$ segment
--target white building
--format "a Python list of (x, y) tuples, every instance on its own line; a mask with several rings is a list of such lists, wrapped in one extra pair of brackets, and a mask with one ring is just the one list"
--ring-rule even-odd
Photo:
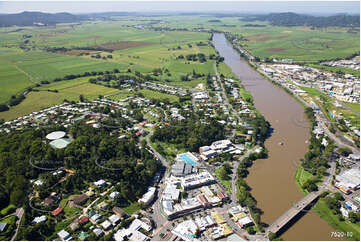
[(148, 190), (148, 192), (143, 195), (141, 199), (140, 199), (137, 201), (146, 205), (150, 204), (153, 200), (155, 196), (156, 191), (156, 187), (149, 187)]
[(121, 229), (123, 230), (119, 230), (114, 234), (113, 238), (114, 236), (115, 241), (123, 241), (127, 240), (132, 241), (149, 241), (150, 239), (149, 237), (138, 231), (136, 231), (128, 229)]
[(196, 223), (192, 220), (187, 220), (177, 225), (171, 232), (175, 235), (181, 238), (182, 240), (187, 241), (196, 241), (198, 240), (194, 238), (197, 236), (195, 236), (198, 229), (198, 227)]

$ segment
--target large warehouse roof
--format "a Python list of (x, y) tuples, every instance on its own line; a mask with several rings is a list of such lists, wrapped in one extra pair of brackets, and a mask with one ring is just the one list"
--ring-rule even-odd
[(62, 138), (67, 134), (63, 131), (57, 131), (50, 133), (45, 137), (50, 140), (54, 140)]

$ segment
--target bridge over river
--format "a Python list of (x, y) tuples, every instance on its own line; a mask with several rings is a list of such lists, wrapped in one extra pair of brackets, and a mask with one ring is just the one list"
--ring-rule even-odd
[(273, 223), (269, 226), (267, 230), (267, 234), (271, 232), (276, 234), (286, 225), (302, 211), (316, 199), (320, 196), (321, 192), (322, 191), (318, 191), (316, 192), (312, 192), (310, 193), (299, 201), (287, 211), (283, 214)]

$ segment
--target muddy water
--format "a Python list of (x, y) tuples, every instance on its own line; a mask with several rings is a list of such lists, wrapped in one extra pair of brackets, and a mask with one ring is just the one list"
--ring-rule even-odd
[[(294, 177), (300, 158), (302, 158), (306, 152), (307, 148), (305, 141), (309, 139), (309, 128), (304, 116), (304, 111), (301, 105), (283, 90), (266, 80), (249, 66), (232, 47), (230, 43), (226, 40), (223, 34), (214, 34), (213, 42), (220, 55), (225, 58), (225, 62), (240, 79), (247, 90), (251, 92), (254, 98), (255, 107), (262, 113), (267, 121), (269, 121), (273, 130), (271, 137), (266, 140), (265, 145), (269, 152), (269, 158), (256, 161), (249, 171), (247, 182), (252, 189), (252, 194), (258, 202), (258, 207), (263, 210), (262, 221), (268, 224), (272, 223), (295, 203), (303, 197), (296, 185)], [(289, 229), (280, 236), (286, 240), (331, 240), (331, 234), (332, 228), (313, 211), (311, 211), (301, 218)], [(279, 144), (284, 141), (284, 145)]]

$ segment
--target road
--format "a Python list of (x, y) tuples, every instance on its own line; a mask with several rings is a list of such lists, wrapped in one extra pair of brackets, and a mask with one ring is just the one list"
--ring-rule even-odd
[(11, 241), (14, 241), (18, 233), (18, 231), (20, 227), (21, 221), (24, 213), (24, 209), (22, 208), (18, 208), (16, 211), (16, 215), (18, 219), (16, 222), (17, 227), (15, 233), (11, 239)]
[(162, 226), (153, 231), (153, 238), (157, 240), (161, 240), (158, 234), (161, 232), (165, 232), (163, 230), (165, 229), (169, 222), (165, 216), (162, 211), (161, 196), (163, 191), (165, 187), (165, 178), (169, 176), (169, 162), (151, 146), (150, 137), (152, 136), (153, 132), (151, 131), (145, 138), (148, 146), (151, 150), (156, 158), (160, 160), (162, 164), (166, 169), (164, 174), (161, 179), (159, 183), (160, 184), (158, 189), (157, 190), (156, 200), (153, 204), (153, 214), (148, 214), (148, 216), (152, 218), (155, 222), (157, 226)]
[(246, 152), (245, 154), (240, 157), (238, 161), (236, 161), (236, 166), (233, 167), (231, 179), (231, 191), (232, 189), (231, 197), (232, 203), (236, 203), (237, 199), (238, 200), (236, 195), (237, 193), (237, 188), (236, 184), (237, 178), (237, 170), (239, 165), (241, 161), (247, 157), (252, 153), (259, 147), (257, 146), (254, 147)]
[(220, 87), (221, 85), (223, 99), (226, 105), (227, 107), (228, 105), (229, 110), (231, 110), (235, 116), (236, 116), (239, 123), (240, 123), (241, 120), (240, 117), (237, 112), (233, 109), (232, 105), (230, 105), (227, 95), (227, 94), (224, 87), (217, 69), (216, 63), (214, 63), (214, 70), (216, 74), (217, 78), (218, 83), (219, 81)]
[(114, 186), (112, 186), (104, 192), (100, 194), (101, 195), (97, 198), (87, 206), (88, 207), (83, 208), (83, 215), (86, 215), (87, 217), (87, 212), (93, 205), (95, 203), (101, 198), (105, 196), (111, 189), (113, 189)]
[(353, 153), (357, 154), (361, 154), (360, 153), (359, 149), (357, 149), (353, 146), (347, 144), (343, 141), (341, 141), (341, 139), (331, 132), (329, 130), (326, 125), (326, 122), (324, 118), (316, 114), (316, 119), (321, 128), (323, 129), (327, 136), (328, 136), (333, 140), (334, 140), (337, 145), (337, 146), (342, 147), (346, 147), (351, 149)]
[[(359, 116), (360, 116), (360, 113), (348, 106), (343, 102), (339, 103), (343, 106), (342, 107), (349, 110), (355, 114)], [(358, 111), (360, 111), (359, 109)]]

